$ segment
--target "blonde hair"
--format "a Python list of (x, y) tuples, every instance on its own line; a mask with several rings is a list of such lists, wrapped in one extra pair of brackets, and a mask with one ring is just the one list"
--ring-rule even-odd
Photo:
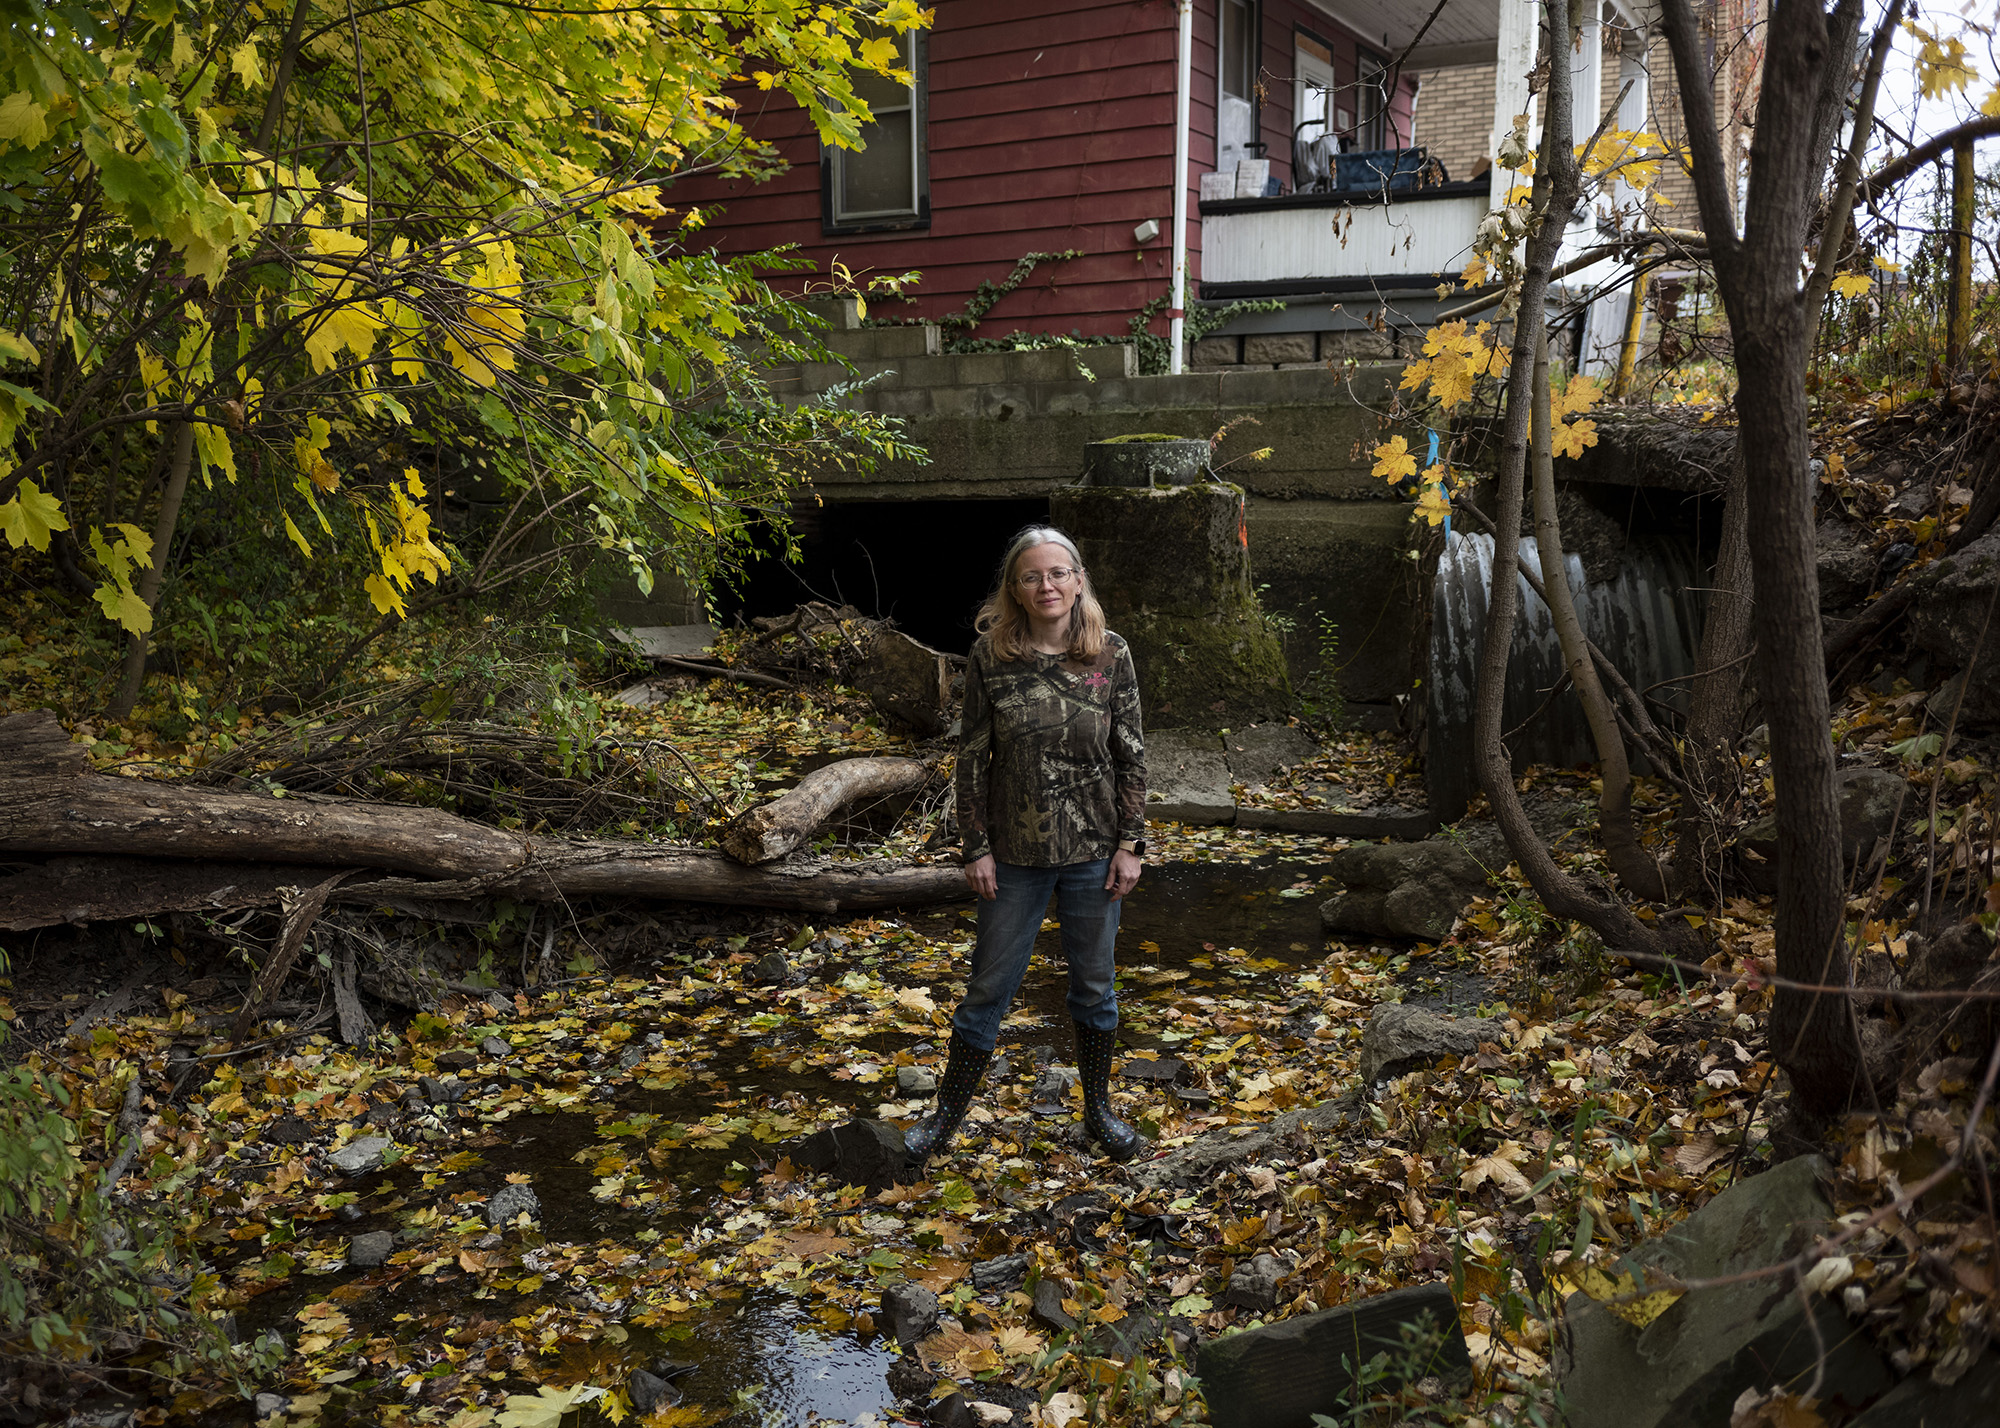
[(1074, 660), (1094, 660), (1104, 649), (1105, 620), (1076, 545), (1066, 534), (1052, 527), (1031, 525), (1018, 533), (1010, 543), (1000, 564), (996, 588), (983, 604), (975, 620), (975, 629), (990, 636), (992, 650), (999, 659), (1007, 661), (1022, 659), (1031, 652), (1029, 615), (1018, 596), (1014, 570), (1023, 554), (1039, 545), (1053, 543), (1065, 548), (1074, 564), (1080, 581), (1077, 597), (1070, 611), (1067, 654)]

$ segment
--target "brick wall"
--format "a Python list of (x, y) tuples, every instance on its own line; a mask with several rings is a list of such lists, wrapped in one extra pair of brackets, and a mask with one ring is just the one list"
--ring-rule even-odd
[(1489, 63), (1430, 70), (1423, 73), (1415, 123), (1415, 141), (1442, 162), (1452, 180), (1471, 178), (1490, 158), (1486, 151), (1493, 117), (1495, 65)]

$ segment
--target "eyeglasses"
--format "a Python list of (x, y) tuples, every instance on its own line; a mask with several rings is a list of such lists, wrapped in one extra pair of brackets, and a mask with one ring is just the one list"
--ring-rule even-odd
[[(1046, 577), (1049, 583), (1057, 587), (1067, 586), (1081, 576), (1081, 571), (1075, 568), (1057, 567), (1046, 572)], [(1024, 589), (1038, 589), (1044, 582), (1044, 572), (1030, 571), (1017, 577), (1017, 584)]]

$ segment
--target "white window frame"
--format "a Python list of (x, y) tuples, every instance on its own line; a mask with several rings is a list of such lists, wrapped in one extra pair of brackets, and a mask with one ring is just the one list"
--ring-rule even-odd
[(904, 48), (903, 62), (912, 77), (906, 105), (872, 107), (873, 118), (862, 130), (896, 121), (907, 127), (910, 140), (909, 205), (867, 210), (845, 208), (844, 199), (848, 163), (865, 158), (865, 152), (829, 146), (823, 150), (823, 228), (830, 233), (927, 226), (929, 220), (927, 146), (926, 142), (927, 88), (925, 43), (920, 32), (913, 29), (896, 38)]

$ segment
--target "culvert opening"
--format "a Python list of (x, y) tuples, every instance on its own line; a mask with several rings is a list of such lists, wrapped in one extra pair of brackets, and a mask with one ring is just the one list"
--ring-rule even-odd
[(838, 503), (798, 512), (794, 519), (800, 555), (794, 563), (767, 553), (750, 564), (736, 590), (720, 592), (714, 604), (723, 621), (785, 613), (807, 599), (849, 604), (871, 616), (893, 618), (908, 634), (938, 649), (963, 655), (971, 646), (976, 608), (989, 592), (998, 562), (1010, 538), (1025, 525), (1048, 521), (1049, 500), (1033, 499)]

